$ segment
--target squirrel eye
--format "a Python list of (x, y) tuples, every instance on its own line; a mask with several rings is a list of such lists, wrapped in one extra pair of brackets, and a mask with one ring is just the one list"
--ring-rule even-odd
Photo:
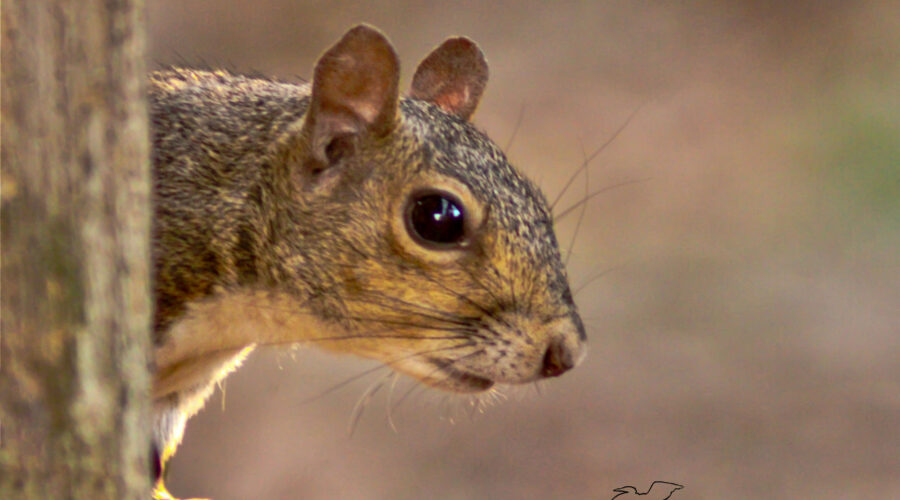
[(422, 243), (440, 247), (455, 246), (463, 242), (466, 236), (465, 215), (462, 204), (454, 197), (446, 193), (436, 192), (427, 192), (412, 197), (408, 208), (407, 223), (408, 229), (415, 239)]

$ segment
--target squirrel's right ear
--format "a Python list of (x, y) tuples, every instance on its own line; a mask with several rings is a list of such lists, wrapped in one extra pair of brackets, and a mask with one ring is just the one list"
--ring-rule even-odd
[(368, 25), (360, 25), (351, 29), (332, 47), (321, 56), (316, 65), (314, 73), (311, 101), (305, 124), (313, 157), (324, 166), (332, 163), (344, 148), (347, 139), (355, 140), (360, 134), (370, 134), (376, 137), (383, 137), (392, 131), (395, 125), (398, 99), (399, 63), (396, 53), (384, 35)]

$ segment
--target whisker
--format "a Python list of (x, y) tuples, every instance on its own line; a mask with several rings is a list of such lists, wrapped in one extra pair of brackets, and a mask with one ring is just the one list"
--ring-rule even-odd
[(506, 155), (508, 155), (514, 140), (518, 132), (523, 121), (526, 106), (524, 102), (520, 108), (518, 116), (514, 126), (514, 129), (503, 150)]
[[(419, 271), (419, 275), (434, 284), (440, 287), (454, 296), (464, 301), (473, 307), (485, 314), (490, 315), (490, 311), (467, 295), (452, 288), (442, 283), (426, 273)], [(432, 312), (437, 312), (433, 310)]]
[[(469, 336), (455, 335), (457, 336), (423, 336), (401, 335), (380, 335), (378, 330), (374, 336), (370, 331), (364, 334), (360, 334), (315, 338), (309, 338), (297, 340), (291, 340), (268, 342), (263, 345), (270, 347), (301, 344), (305, 342), (343, 341), (347, 340), (368, 339), (389, 339), (422, 341), (431, 340), (440, 340), (465, 341), (460, 346), (456, 346), (449, 348), (440, 348), (435, 351), (454, 349), (474, 344)], [(257, 343), (243, 344), (236, 346), (225, 346), (215, 349), (210, 349), (204, 352), (205, 355), (209, 355), (222, 354), (231, 352), (233, 353), (251, 345), (257, 345)], [(431, 351), (422, 351), (424, 352), (414, 354), (408, 357), (429, 353)], [(173, 370), (179, 366), (180, 362), (172, 365)], [(402, 358), (387, 364), (401, 361), (406, 358)], [(369, 373), (376, 370), (372, 370), (365, 374)], [(375, 368), (381, 368), (381, 366)]]
[[(387, 309), (404, 314), (415, 314), (421, 316), (426, 319), (456, 324), (460, 326), (468, 326), (467, 320), (476, 318), (456, 315), (446, 312), (412, 303), (395, 297), (385, 296), (381, 298), (386, 298), (398, 301), (408, 306), (426, 310), (436, 315), (430, 315), (412, 310), (396, 308), (390, 309), (386, 305), (370, 301), (354, 299), (349, 299), (348, 302), (358, 302), (379, 305)], [(299, 303), (297, 307), (280, 307), (267, 304), (260, 304), (249, 299), (244, 301), (244, 305), (260, 309), (299, 315), (318, 316), (314, 313), (306, 312), (301, 309), (309, 300)], [(342, 318), (359, 321), (382, 322), (388, 320), (358, 316), (344, 315)], [(411, 323), (404, 326), (416, 327), (427, 329), (438, 329), (429, 325), (413, 324)], [(438, 317), (437, 315), (442, 315), (447, 317)]]
[(431, 325), (406, 321), (376, 318), (361, 316), (347, 316), (346, 318), (354, 321), (367, 322), (378, 324), (427, 330), (442, 331), (449, 332), (464, 333), (477, 336), (477, 330), (474, 326), (464, 327), (456, 327)]
[(425, 384), (419, 383), (411, 386), (410, 389), (405, 392), (397, 401), (394, 405), (392, 409), (393, 411), (397, 411), (402, 403), (413, 393), (418, 390), (423, 390), (426, 388)]
[[(491, 298), (494, 303), (499, 306), (501, 301), (493, 291), (479, 279), (475, 273), (471, 269), (467, 269), (466, 273), (478, 287), (485, 291)], [(488, 266), (489, 265), (494, 268), (498, 275), (503, 276), (496, 269), (493, 265), (493, 263), (488, 262)]]
[[(350, 301), (370, 304), (379, 306), (391, 311), (409, 314), (415, 314), (424, 318), (439, 321), (465, 326), (470, 325), (477, 317), (459, 315), (419, 304), (413, 303), (400, 298), (386, 295), (372, 296), (373, 300), (369, 300), (351, 299)], [(410, 309), (405, 309), (390, 306), (378, 301), (377, 299), (386, 299), (400, 304)], [(417, 309), (426, 312), (420, 312), (415, 309)]]
[(646, 101), (636, 107), (628, 117), (613, 134), (613, 135), (598, 148), (591, 153), (583, 162), (581, 166), (571, 176), (561, 191), (550, 205), (551, 212), (575, 180), (580, 172), (589, 168), (591, 162), (615, 140), (627, 127), (632, 120), (646, 103)]
[(334, 385), (319, 393), (311, 397), (302, 400), (297, 404), (300, 406), (304, 406), (320, 399), (336, 391), (365, 376), (380, 370), (388, 370), (391, 368), (384, 364), (380, 364), (372, 368), (363, 371), (339, 383)]
[[(478, 329), (472, 326), (461, 325), (457, 327), (453, 327), (386, 319), (361, 316), (344, 315), (343, 319), (365, 323), (371, 323), (428, 330), (461, 333), (476, 335)], [(317, 316), (314, 314), (301, 311), (296, 309), (259, 304), (253, 301), (246, 301), (244, 305), (260, 309), (299, 315)], [(286, 343), (332, 340), (345, 340), (360, 337), (371, 336), (363, 334), (358, 336), (339, 336), (315, 338), (305, 338), (292, 341)], [(431, 336), (408, 336), (385, 336), (380, 338), (401, 338), (413, 339), (417, 338), (428, 339), (445, 339), (449, 337)], [(437, 321), (448, 321), (440, 318), (431, 318)], [(408, 313), (411, 311), (397, 310), (402, 313)], [(266, 345), (275, 345), (275, 343)]]
[(385, 362), (351, 377), (339, 383), (312, 397), (300, 401), (300, 406), (305, 405), (317, 400), (365, 376), (382, 369), (388, 369), (393, 365), (406, 360), (432, 353), (446, 351), (450, 351), (474, 345), (471, 340), (459, 345), (439, 348), (417, 352), (410, 354)]
[[(348, 340), (371, 339), (375, 338), (380, 339), (407, 340), (469, 340), (469, 337), (460, 335), (444, 336), (428, 336), (406, 335), (371, 335), (371, 330), (366, 333), (328, 337), (308, 338), (299, 340), (268, 343), (264, 345), (275, 345), (311, 342), (342, 341)], [(393, 331), (391, 330), (377, 330), (376, 333), (383, 331)]]
[(477, 413), (483, 413), (483, 408), (480, 399), (476, 398), (470, 398), (468, 408), (467, 414), (467, 418), (471, 421), (475, 419)]
[(573, 293), (573, 297), (578, 295), (582, 290), (595, 281), (608, 274), (613, 271), (617, 270), (623, 267), (623, 265), (618, 265), (613, 267), (597, 273), (589, 278), (576, 289)]
[(595, 197), (601, 194), (611, 190), (633, 184), (645, 182), (652, 178), (643, 178), (625, 181), (615, 184), (606, 187), (593, 192), (571, 206), (562, 211), (560, 214), (554, 216), (554, 223), (558, 221), (576, 209)]
[[(586, 212), (587, 203), (581, 204), (581, 211), (577, 220), (576, 225), (569, 244), (566, 254), (563, 266), (567, 267), (572, 254), (577, 237)], [(587, 198), (590, 193), (590, 182), (589, 175), (590, 169), (584, 169), (585, 192), (584, 197)], [(582, 146), (582, 153), (584, 156), (583, 144)]]
[(483, 306), (463, 293), (459, 292), (436, 280), (432, 277), (425, 274), (420, 274), (424, 277), (433, 283), (439, 286), (452, 294), (465, 301), (479, 310), (483, 313), (490, 316), (491, 312)]
[[(427, 386), (421, 383), (412, 386), (396, 403), (392, 409), (397, 410), (402, 403), (417, 389), (421, 389)], [(482, 348), (460, 357), (450, 362), (447, 366), (451, 366), (467, 358), (481, 354), (486, 350)], [(431, 378), (432, 375), (444, 368), (439, 366), (421, 378)], [(450, 379), (449, 375), (444, 378), (444, 380)]]
[(558, 319), (567, 317), (571, 316), (571, 312), (565, 312), (561, 313), (552, 315), (546, 317), (547, 321), (552, 321)]
[[(474, 283), (486, 292), (491, 298), (496, 308), (502, 308), (502, 303), (499, 297), (470, 270), (467, 270), (467, 274)], [(487, 264), (494, 272), (498, 276), (507, 281), (508, 285), (512, 289), (513, 303), (513, 308), (515, 308), (515, 283), (509, 277), (503, 276), (493, 263), (488, 262)], [(485, 308), (485, 315), (502, 323), (511, 328), (512, 326), (506, 319), (498, 315), (493, 311), (489, 311)]]
[(391, 376), (391, 372), (387, 374), (374, 382), (361, 396), (357, 401), (351, 414), (351, 420), (348, 429), (349, 435), (352, 437), (365, 408), (370, 402), (372, 398), (384, 384), (387, 379)]
[(401, 375), (397, 372), (393, 372), (393, 379), (390, 386), (386, 405), (387, 419), (389, 425), (394, 432), (394, 433), (398, 433), (398, 430), (393, 418), (393, 415), (391, 409), (391, 402), (397, 382)]

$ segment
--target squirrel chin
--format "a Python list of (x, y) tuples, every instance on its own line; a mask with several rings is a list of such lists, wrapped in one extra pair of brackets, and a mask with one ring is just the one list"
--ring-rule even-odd
[(460, 393), (475, 393), (487, 391), (494, 387), (495, 381), (485, 377), (461, 370), (453, 366), (452, 362), (439, 359), (429, 359), (431, 360), (414, 361), (408, 364), (393, 366), (396, 370), (412, 377), (430, 387), (446, 391)]

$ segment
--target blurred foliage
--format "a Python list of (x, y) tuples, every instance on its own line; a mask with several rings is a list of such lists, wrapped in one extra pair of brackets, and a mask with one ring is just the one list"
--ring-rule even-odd
[(856, 108), (836, 109), (823, 138), (825, 144), (823, 166), (832, 188), (839, 195), (849, 216), (865, 218), (878, 225), (886, 224), (896, 229), (900, 227), (900, 111), (885, 113), (885, 109), (871, 109), (867, 104)]

